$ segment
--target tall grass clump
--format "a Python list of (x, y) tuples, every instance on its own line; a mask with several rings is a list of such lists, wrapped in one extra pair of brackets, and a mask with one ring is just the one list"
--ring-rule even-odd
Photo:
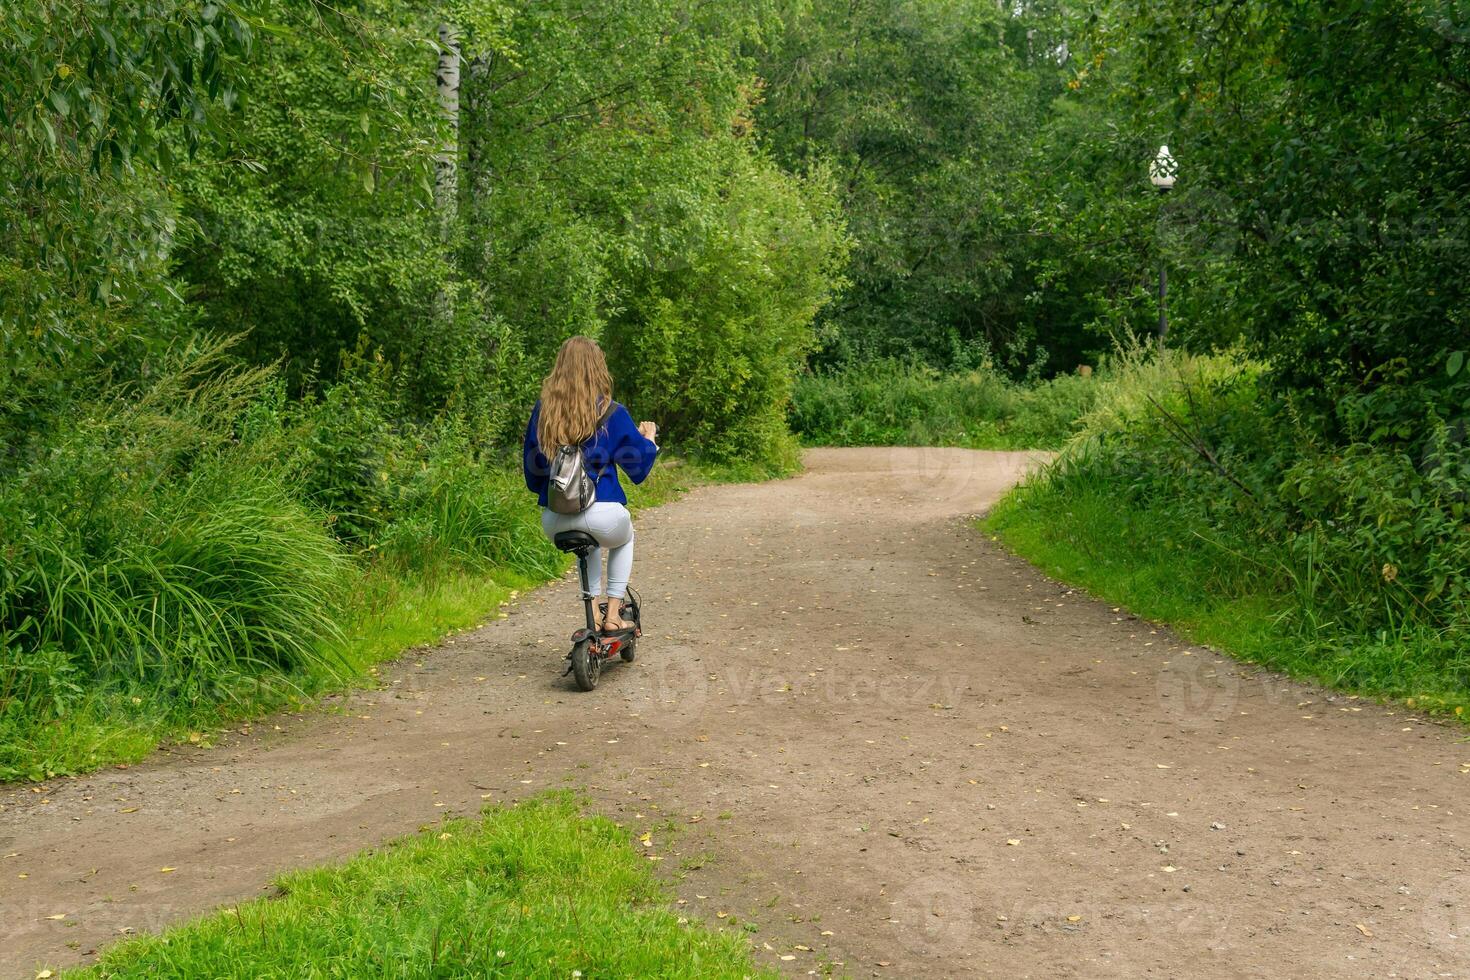
[(246, 435), (247, 420), (267, 398), (272, 372), (231, 366), (228, 342), (186, 344), (131, 384), (100, 384), (98, 397), (70, 402), (69, 414), (39, 442), (11, 447), (14, 464), (0, 488), (0, 551), (5, 557), (0, 586), (0, 778), (45, 774), (64, 743), (78, 752), (77, 765), (108, 756), (103, 730), (132, 727), (137, 718), (180, 719), (196, 715), (201, 707), (258, 698), (263, 679), (334, 675), (339, 667), (330, 651), (350, 573), (349, 558), (310, 505), (292, 494), (279, 443), (267, 429)]
[(963, 372), (946, 374), (929, 367), (889, 359), (847, 365), (835, 371), (802, 375), (796, 383), (789, 415), (792, 428), (807, 444), (846, 446), (875, 445), (943, 445), (976, 448), (1057, 448), (1074, 432), (1076, 419), (1091, 407), (1097, 397), (1098, 378), (1070, 375), (1030, 384), (1015, 383), (987, 365)]
[[(1424, 707), (1462, 712), (1470, 700), (1470, 457), (1463, 428), (1428, 413), (1413, 432), (1384, 431), (1375, 425), (1374, 404), (1344, 398), (1326, 420), (1263, 387), (1261, 366), (1231, 356), (1133, 355), (1120, 358), (1100, 396), (1056, 461), (1008, 496), (987, 523), (1023, 555), (1144, 615), (1181, 624), (1201, 638), (1262, 663), (1354, 692), (1413, 699)], [(1346, 440), (1326, 436), (1335, 429), (1348, 434)]]

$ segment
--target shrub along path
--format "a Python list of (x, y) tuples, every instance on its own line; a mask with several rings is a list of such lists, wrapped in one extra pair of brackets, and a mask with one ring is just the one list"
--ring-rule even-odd
[(940, 449), (813, 450), (804, 476), (775, 484), (708, 486), (640, 519), (638, 571), (649, 627), (637, 664), (612, 667), (595, 693), (577, 694), (559, 674), (564, 639), (578, 617), (570, 581), (534, 592), (497, 622), (387, 669), (385, 689), (342, 699), (337, 710), (274, 718), (204, 746), (182, 745), (139, 767), (0, 792), (0, 975), (82, 960), (125, 929), (146, 930), (255, 894), (280, 870), (340, 857), (449, 815), (571, 784), (638, 835), (693, 917), (746, 931), (769, 963), (800, 974), (837, 960), (851, 976), (981, 975), (996, 976), (1465, 976), (1470, 969), (1470, 858), (1462, 837), (1470, 752), (1460, 731), (1248, 670), (1046, 579), (974, 531), (967, 517), (991, 504), (1028, 464), (1027, 455)]

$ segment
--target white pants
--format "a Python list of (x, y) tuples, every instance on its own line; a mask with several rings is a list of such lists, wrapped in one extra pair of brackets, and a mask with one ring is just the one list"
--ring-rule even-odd
[[(592, 594), (620, 598), (625, 597), (633, 563), (634, 533), (630, 514), (623, 504), (612, 502), (596, 502), (581, 514), (563, 515), (543, 508), (542, 527), (549, 539), (559, 532), (577, 530), (589, 533), (602, 546), (589, 552), (587, 557), (588, 565), (589, 588)], [(606, 589), (603, 588), (602, 553), (605, 548), (607, 553)]]

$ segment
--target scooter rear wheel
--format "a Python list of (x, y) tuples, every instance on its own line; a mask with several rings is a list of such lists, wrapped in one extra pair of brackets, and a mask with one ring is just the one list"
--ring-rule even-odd
[(625, 662), (633, 662), (635, 658), (636, 648), (636, 638), (630, 633), (623, 642), (620, 652), (621, 659)]
[(593, 654), (590, 639), (583, 639), (574, 644), (570, 656), (573, 676), (579, 689), (583, 691), (590, 691), (596, 688), (600, 676), (601, 659)]

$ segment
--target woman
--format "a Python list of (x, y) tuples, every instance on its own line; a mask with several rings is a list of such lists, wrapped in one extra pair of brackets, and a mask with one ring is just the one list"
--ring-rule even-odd
[[(612, 380), (601, 348), (590, 338), (575, 335), (561, 346), (553, 368), (542, 384), (541, 396), (531, 414), (524, 442), (523, 462), (526, 486), (537, 495), (543, 509), (542, 526), (548, 537), (569, 529), (589, 532), (602, 546), (589, 555), (589, 581), (595, 595), (609, 598), (601, 605), (601, 629), (609, 631), (631, 627), (620, 615), (632, 568), (634, 532), (617, 471), (619, 466), (636, 485), (643, 482), (657, 459), (656, 426), (647, 420), (635, 426), (627, 409), (612, 400)], [(550, 465), (548, 456), (567, 445), (581, 445), (588, 472), (596, 477), (596, 502), (580, 514), (558, 514), (547, 508)], [(602, 575), (602, 550), (607, 550), (607, 575)]]

